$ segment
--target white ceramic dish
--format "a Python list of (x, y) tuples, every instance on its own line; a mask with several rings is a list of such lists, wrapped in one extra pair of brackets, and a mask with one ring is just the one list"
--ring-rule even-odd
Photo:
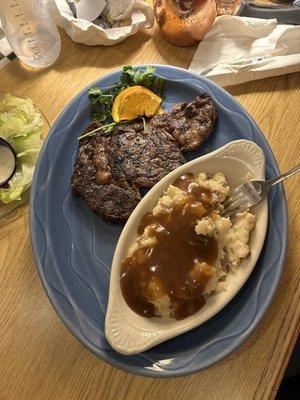
[(112, 264), (108, 305), (105, 323), (105, 332), (107, 340), (116, 351), (127, 355), (140, 353), (158, 344), (194, 328), (211, 318), (231, 301), (245, 283), (254, 268), (259, 256), (264, 242), (267, 226), (268, 210), (267, 199), (260, 203), (254, 210), (256, 217), (256, 226), (251, 235), (250, 243), (251, 255), (242, 262), (236, 275), (229, 274), (226, 281), (228, 285), (227, 291), (208, 297), (205, 306), (197, 313), (185, 319), (179, 321), (160, 318), (143, 318), (132, 311), (127, 305), (122, 296), (119, 277), (121, 263), (137, 235), (136, 229), (141, 218), (147, 211), (151, 211), (166, 188), (179, 176), (187, 172), (197, 173), (203, 171), (210, 175), (219, 171), (224, 173), (230, 186), (235, 187), (247, 179), (265, 179), (265, 159), (262, 149), (253, 142), (245, 140), (238, 140), (229, 143), (217, 150), (189, 162), (178, 168), (166, 176), (149, 191), (136, 208), (125, 225), (116, 248)]

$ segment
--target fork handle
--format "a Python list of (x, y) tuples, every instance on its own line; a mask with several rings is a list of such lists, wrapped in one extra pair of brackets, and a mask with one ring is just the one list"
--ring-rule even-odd
[(268, 182), (270, 186), (268, 187), (271, 187), (286, 179), (300, 171), (300, 164), (299, 164), (290, 170), (279, 176), (269, 180)]

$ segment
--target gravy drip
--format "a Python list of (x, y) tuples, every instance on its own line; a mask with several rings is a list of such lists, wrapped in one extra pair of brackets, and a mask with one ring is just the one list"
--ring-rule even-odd
[(152, 212), (145, 213), (138, 227), (138, 234), (142, 234), (147, 226), (149, 235), (156, 239), (156, 244), (151, 247), (140, 247), (136, 250), (122, 262), (120, 275), (122, 293), (126, 302), (130, 308), (138, 314), (147, 317), (155, 317), (155, 307), (151, 301), (157, 301), (167, 295), (170, 299), (173, 318), (178, 320), (183, 319), (197, 312), (205, 303), (203, 291), (212, 274), (212, 266), (218, 257), (218, 244), (216, 239), (205, 235), (196, 235), (195, 228), (198, 220), (213, 213), (212, 194), (210, 190), (200, 185), (195, 179), (193, 174), (189, 173), (179, 177), (173, 184), (185, 192), (184, 200), (171, 208), (166, 208), (164, 213), (154, 216)]

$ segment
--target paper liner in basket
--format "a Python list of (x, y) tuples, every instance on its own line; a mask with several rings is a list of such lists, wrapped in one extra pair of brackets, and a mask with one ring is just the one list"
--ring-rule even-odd
[[(57, 24), (58, 25), (64, 28), (73, 41), (83, 43), (87, 45), (112, 45), (121, 41), (127, 37), (134, 34), (142, 27), (148, 28), (153, 26), (154, 21), (153, 8), (142, 0), (122, 0), (118, 3), (123, 3), (122, 13), (117, 16), (114, 15), (114, 21), (124, 21), (129, 20), (132, 24), (123, 26), (105, 29), (87, 20), (75, 18), (66, 0), (52, 0), (50, 4), (53, 15)], [(113, 8), (109, 11), (111, 15), (115, 14)]]

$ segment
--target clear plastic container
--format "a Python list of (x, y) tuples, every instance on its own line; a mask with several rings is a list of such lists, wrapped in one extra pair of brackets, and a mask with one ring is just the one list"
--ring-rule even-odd
[(0, 16), (3, 31), (13, 50), (20, 60), (26, 64), (33, 67), (47, 67), (54, 63), (60, 54), (61, 46), (60, 36), (58, 30), (49, 13), (46, 0), (0, 0)]

